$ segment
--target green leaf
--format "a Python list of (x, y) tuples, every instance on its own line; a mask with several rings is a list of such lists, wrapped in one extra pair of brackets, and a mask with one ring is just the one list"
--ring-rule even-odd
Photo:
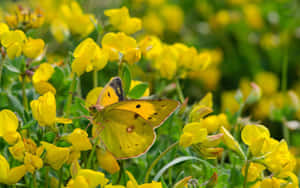
[(11, 64), (6, 64), (8, 63), (4, 64), (4, 67), (11, 72), (16, 73), (18, 73), (19, 75), (20, 71), (20, 70)]
[(44, 138), (47, 142), (52, 143), (54, 140), (56, 136), (57, 135), (53, 132), (47, 132), (44, 136)]
[(205, 166), (207, 170), (208, 165), (211, 169), (212, 168), (214, 167), (206, 161), (197, 157), (189, 156), (183, 156), (185, 157), (180, 157), (176, 158), (170, 162), (162, 168), (161, 169), (156, 175), (153, 180), (155, 181), (159, 181), (158, 180), (163, 174), (167, 169), (179, 163), (189, 160), (195, 160), (199, 161), (203, 164), (205, 165)]
[(21, 129), (27, 129), (33, 126), (36, 122), (35, 120), (30, 120), (30, 121), (23, 125)]
[(131, 82), (131, 73), (128, 66), (126, 66), (128, 65), (124, 63), (123, 66), (122, 73), (121, 77), (123, 84), (125, 95), (127, 94), (130, 88)]
[(130, 98), (137, 99), (141, 98), (145, 92), (148, 87), (148, 83), (142, 83), (137, 85), (129, 91), (128, 95)]
[(20, 102), (17, 97), (11, 94), (8, 94), (7, 96), (9, 100), (10, 104), (10, 105), (12, 108), (14, 110), (18, 112), (20, 116), (23, 116), (24, 115), (23, 111), (24, 113), (24, 108), (22, 104)]
[(164, 177), (161, 177), (161, 181), (162, 185), (163, 188), (168, 188), (168, 187), (163, 178)]

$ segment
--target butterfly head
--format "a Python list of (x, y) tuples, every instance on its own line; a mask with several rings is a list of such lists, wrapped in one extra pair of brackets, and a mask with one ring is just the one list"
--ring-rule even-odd
[(93, 115), (97, 113), (98, 112), (102, 111), (104, 108), (103, 106), (99, 105), (95, 104), (97, 105), (93, 105), (89, 107), (89, 112)]

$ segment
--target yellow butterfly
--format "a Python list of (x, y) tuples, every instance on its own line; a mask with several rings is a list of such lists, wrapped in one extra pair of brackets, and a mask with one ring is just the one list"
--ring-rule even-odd
[(97, 101), (97, 104), (91, 107), (91, 111), (93, 116), (93, 120), (97, 124), (94, 126), (99, 126), (102, 131), (99, 131), (101, 143), (104, 144), (105, 148), (110, 152), (118, 159), (125, 159), (139, 156), (147, 152), (154, 142), (156, 137), (154, 129), (158, 127), (176, 110), (179, 105), (178, 101), (166, 99), (152, 100), (124, 100), (124, 97), (121, 78), (115, 76), (101, 91)]

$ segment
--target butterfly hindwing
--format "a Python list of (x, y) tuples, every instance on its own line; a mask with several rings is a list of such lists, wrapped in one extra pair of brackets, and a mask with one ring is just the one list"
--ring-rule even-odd
[(124, 110), (132, 112), (136, 114), (137, 114), (136, 117), (140, 116), (147, 121), (148, 121), (151, 126), (155, 128), (161, 125), (176, 109), (179, 105), (179, 103), (174, 100), (165, 99), (161, 100), (135, 100), (121, 101), (115, 104), (108, 106), (106, 110), (115, 109)]
[(102, 121), (103, 129), (100, 134), (101, 140), (109, 151), (118, 159), (123, 159), (127, 158), (136, 157), (142, 154), (148, 150), (153, 143), (155, 139), (155, 133), (153, 129), (145, 119), (133, 112), (115, 109), (111, 109), (111, 110), (104, 112)]
[(115, 77), (111, 79), (111, 80), (102, 90), (98, 98), (97, 104), (103, 106), (101, 107), (105, 107), (118, 102), (124, 100), (124, 95), (122, 86), (122, 82), (120, 78), (119, 77)]

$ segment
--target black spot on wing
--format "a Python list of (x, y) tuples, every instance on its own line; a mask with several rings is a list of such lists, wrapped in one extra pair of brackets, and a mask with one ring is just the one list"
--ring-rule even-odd
[(136, 108), (140, 108), (141, 106), (142, 105), (138, 104), (137, 103)]

